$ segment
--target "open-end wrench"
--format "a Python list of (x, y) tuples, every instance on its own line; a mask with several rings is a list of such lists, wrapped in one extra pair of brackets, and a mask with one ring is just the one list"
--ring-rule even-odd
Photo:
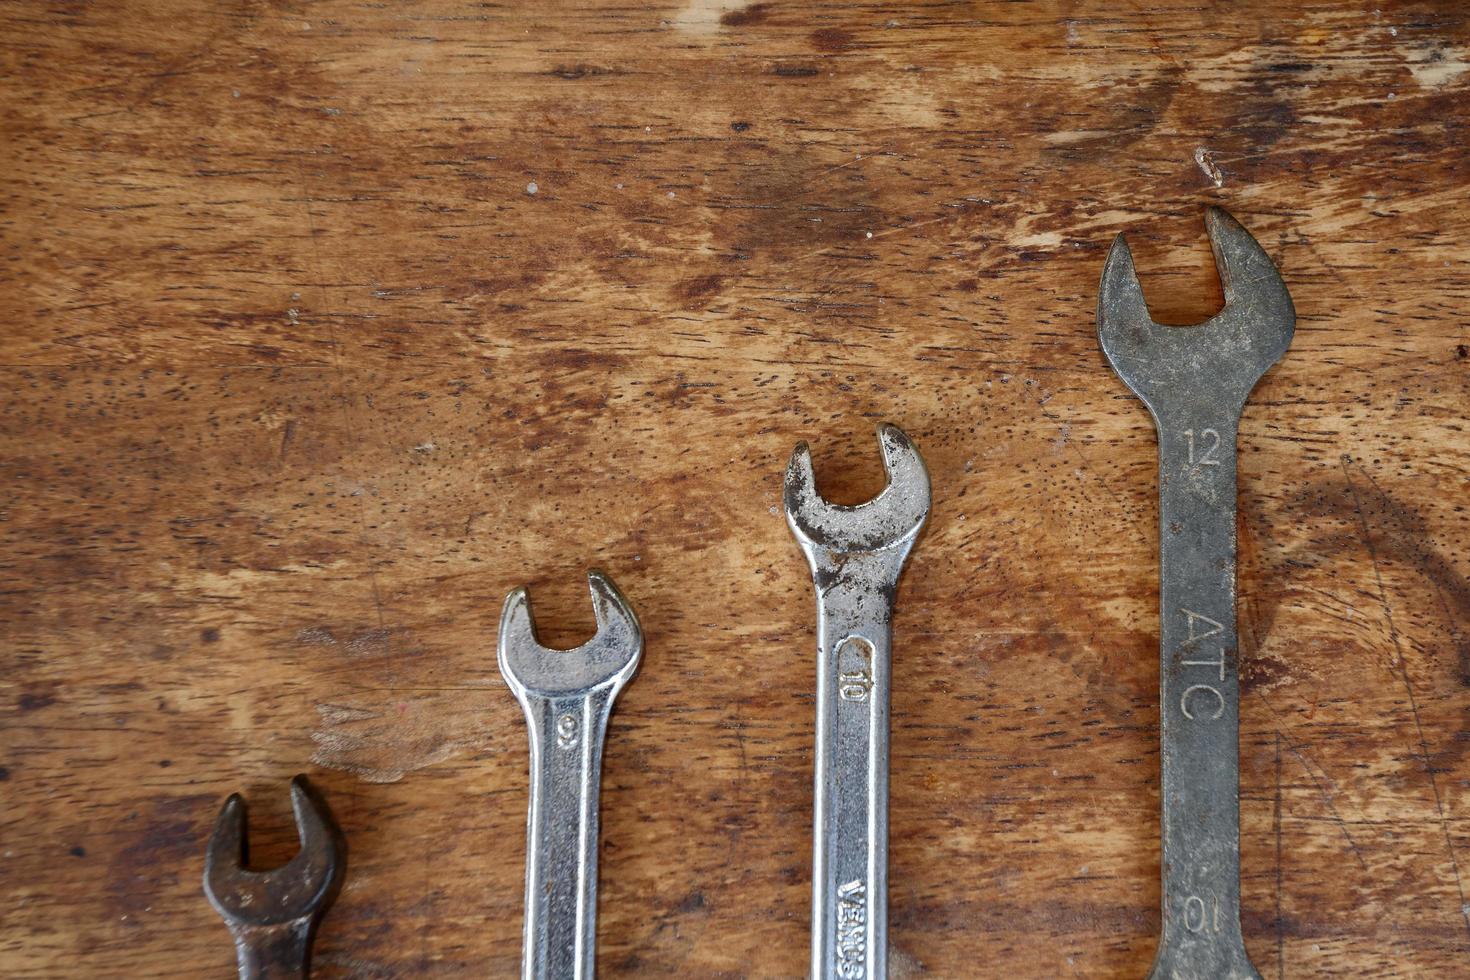
[(498, 659), (501, 673), (524, 710), (529, 728), (530, 774), (522, 975), (525, 980), (590, 980), (595, 974), (599, 792), (604, 740), (614, 700), (638, 669), (643, 647), (642, 632), (632, 608), (607, 575), (593, 569), (588, 576), (598, 630), (593, 638), (575, 649), (562, 651), (545, 648), (537, 641), (528, 598), (523, 587), (510, 593), (504, 605), (499, 634)]
[(887, 974), (887, 873), (891, 624), (899, 576), (930, 509), (930, 482), (924, 462), (909, 438), (898, 427), (884, 423), (877, 430), (889, 484), (876, 498), (855, 507), (831, 505), (817, 493), (808, 444), (797, 445), (785, 474), (784, 501), (787, 521), (811, 567), (817, 598), (818, 655), (811, 967), (813, 980), (882, 980)]
[(219, 814), (208, 846), (203, 883), (206, 896), (228, 926), (236, 944), (238, 973), (241, 980), (299, 980), (309, 975), (311, 948), (316, 928), (338, 892), (345, 872), (346, 843), (327, 806), (301, 774), (290, 783), (291, 798), (301, 846), (298, 853), (289, 863), (270, 871), (248, 871), (248, 843), (245, 800), (238, 794), (230, 795)]
[(1239, 795), (1239, 697), (1236, 616), (1236, 442), (1238, 422), (1246, 400), (1258, 380), (1285, 352), (1294, 334), (1295, 309), (1281, 275), (1255, 239), (1223, 209), (1210, 208), (1205, 219), (1225, 297), (1225, 308), (1204, 323), (1187, 327), (1162, 326), (1151, 320), (1127, 243), (1121, 233), (1111, 247), (1102, 277), (1097, 316), (1101, 345), (1113, 369), (1152, 412), (1159, 441), (1160, 548), (1160, 640), (1162, 847), (1162, 935), (1150, 976), (1156, 980), (1217, 980), (1260, 977), (1248, 958), (1240, 928)]

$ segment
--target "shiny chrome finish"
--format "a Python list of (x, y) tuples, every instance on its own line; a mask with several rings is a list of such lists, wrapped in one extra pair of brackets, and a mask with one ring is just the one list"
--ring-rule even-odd
[(526, 591), (518, 588), (506, 598), (500, 626), (498, 656), (501, 673), (525, 712), (530, 736), (530, 802), (528, 820), (524, 936), (522, 974), (524, 980), (590, 980), (595, 974), (599, 794), (603, 747), (613, 702), (638, 669), (643, 649), (642, 631), (631, 607), (607, 575), (593, 569), (588, 576), (598, 631), (590, 641), (570, 651), (549, 650), (537, 642)]
[(817, 597), (818, 663), (812, 933), (812, 976), (818, 980), (884, 978), (887, 974), (887, 866), (891, 628), (898, 578), (930, 512), (930, 483), (923, 460), (907, 436), (894, 425), (884, 424), (877, 431), (889, 483), (875, 499), (855, 507), (831, 505), (817, 494), (809, 449), (804, 442), (796, 447), (785, 475), (784, 502), (788, 523), (810, 565)]

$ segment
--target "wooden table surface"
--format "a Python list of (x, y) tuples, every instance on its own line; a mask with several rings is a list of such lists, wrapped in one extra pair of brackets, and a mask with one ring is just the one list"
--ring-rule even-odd
[(602, 976), (800, 977), (807, 966), (814, 666), (812, 585), (778, 503), (792, 445), (810, 438), (825, 494), (854, 503), (882, 485), (873, 423), (892, 419), (914, 436), (934, 476), (933, 514), (900, 588), (893, 690), (890, 936), (894, 977), (1142, 977), (1154, 954), (1159, 902), (1156, 441), (1150, 419), (1098, 352), (1093, 305), (1107, 243), (1127, 230), (1156, 319), (1194, 323), (1221, 303), (1201, 214), (1218, 202), (1252, 230), (1284, 272), (1300, 315), (1293, 347), (1256, 390), (1241, 422), (1240, 559), (1243, 919), (1249, 950), (1266, 977), (1464, 977), (1470, 969), (1470, 494), (1470, 31), (1459, 3), (755, 3), (185, 2), (17, 2), (0, 10), (4, 331), (0, 971), (7, 977), (232, 975), (230, 938), (199, 892), (204, 843), (224, 795), (243, 790), (262, 862), (294, 853), (286, 781), (307, 771), (331, 802), (350, 840), (350, 877), (317, 942), (317, 977), (512, 976), (519, 964), (527, 770), (525, 722), (495, 668), (494, 632), (505, 593), (528, 584), (546, 642), (572, 646), (592, 630), (584, 569), (606, 568), (636, 605), (648, 637), (643, 667), (613, 715), (603, 783), (599, 965)]

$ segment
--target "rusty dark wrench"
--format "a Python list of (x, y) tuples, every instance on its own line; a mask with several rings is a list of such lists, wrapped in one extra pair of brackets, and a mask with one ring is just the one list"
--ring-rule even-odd
[(1239, 697), (1236, 616), (1236, 442), (1238, 422), (1246, 400), (1259, 378), (1283, 356), (1294, 334), (1295, 309), (1281, 275), (1255, 239), (1223, 209), (1210, 208), (1205, 219), (1225, 297), (1225, 308), (1204, 323), (1188, 327), (1161, 326), (1151, 320), (1126, 241), (1120, 234), (1107, 255), (1097, 310), (1101, 346), (1115, 371), (1152, 412), (1159, 440), (1162, 865), (1162, 936), (1150, 976), (1156, 980), (1259, 978), (1245, 948), (1240, 926), (1239, 795)]
[(501, 673), (525, 712), (530, 736), (530, 776), (522, 971), (524, 980), (591, 980), (595, 972), (600, 776), (607, 725), (615, 699), (637, 671), (643, 651), (642, 631), (630, 605), (608, 576), (593, 569), (588, 576), (598, 630), (591, 640), (572, 650), (550, 650), (537, 641), (526, 590), (517, 588), (507, 597), (500, 622), (498, 657)]
[(930, 481), (922, 458), (908, 437), (894, 425), (884, 424), (877, 431), (889, 485), (874, 499), (854, 507), (831, 505), (816, 492), (810, 452), (805, 442), (796, 447), (785, 475), (784, 502), (788, 523), (810, 565), (817, 597), (818, 654), (811, 975), (816, 980), (880, 980), (887, 976), (887, 890), (890, 690), (892, 622), (899, 576), (930, 510)]
[(236, 945), (238, 973), (241, 980), (298, 980), (309, 975), (312, 944), (317, 927), (339, 891), (346, 867), (346, 843), (328, 808), (302, 774), (292, 779), (290, 793), (300, 841), (300, 852), (284, 866), (268, 871), (249, 871), (245, 800), (237, 793), (227, 799), (217, 819), (206, 857), (203, 888), (210, 902), (226, 922)]

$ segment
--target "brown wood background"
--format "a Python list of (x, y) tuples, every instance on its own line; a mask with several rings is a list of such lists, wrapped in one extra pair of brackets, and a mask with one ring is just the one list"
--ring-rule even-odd
[(872, 425), (889, 418), (915, 437), (935, 477), (934, 515), (900, 589), (893, 706), (891, 927), (895, 977), (1140, 977), (1150, 964), (1158, 918), (1155, 434), (1098, 351), (1092, 309), (1107, 241), (1128, 230), (1156, 317), (1192, 323), (1221, 301), (1201, 222), (1204, 205), (1222, 203), (1254, 231), (1285, 273), (1301, 316), (1293, 348), (1256, 390), (1241, 425), (1241, 578), (1244, 921), (1251, 953), (1267, 977), (1462, 977), (1470, 973), (1470, 327), (1470, 29), (1458, 3), (763, 3), (182, 2), (20, 2), (1, 10), (4, 376), (0, 605), (4, 626), (0, 972), (9, 977), (231, 975), (231, 943), (199, 889), (204, 840), (225, 794), (244, 790), (265, 862), (293, 853), (286, 780), (304, 770), (325, 790), (350, 838), (350, 878), (317, 943), (318, 977), (511, 976), (518, 966), (527, 754), (523, 719), (495, 669), (494, 631), (505, 592), (529, 584), (545, 641), (571, 646), (592, 628), (583, 569), (605, 567), (634, 601), (648, 634), (645, 665), (613, 716), (603, 789), (600, 961), (603, 976), (801, 976), (807, 956), (814, 611), (808, 573), (779, 513), (781, 471), (795, 441), (811, 438), (827, 495), (856, 502), (882, 483)]

